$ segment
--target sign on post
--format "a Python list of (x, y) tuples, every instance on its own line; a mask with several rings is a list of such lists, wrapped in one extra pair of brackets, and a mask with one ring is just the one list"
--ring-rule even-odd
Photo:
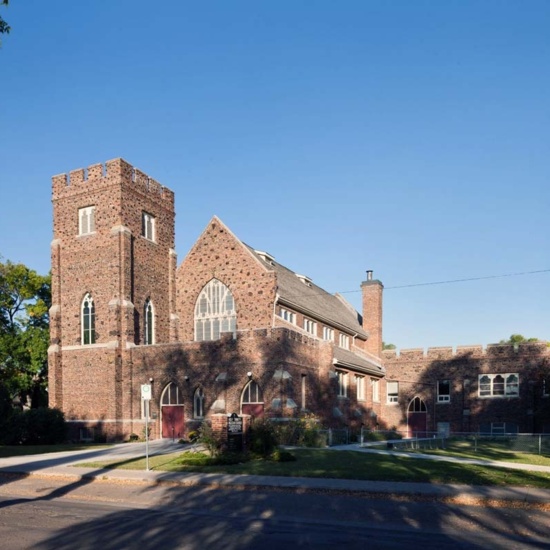
[(149, 454), (148, 450), (149, 430), (149, 405), (151, 398), (151, 384), (141, 384), (141, 397), (144, 402), (146, 417), (145, 431), (146, 445), (146, 471), (149, 471)]
[(243, 449), (243, 420), (242, 416), (238, 416), (235, 412), (228, 416), (227, 423), (227, 432), (228, 450), (232, 452), (241, 452)]

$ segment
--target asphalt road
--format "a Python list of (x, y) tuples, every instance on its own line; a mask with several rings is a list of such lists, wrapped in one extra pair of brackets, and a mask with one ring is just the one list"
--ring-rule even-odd
[(533, 509), (446, 505), (440, 502), (413, 502), (396, 498), (371, 498), (343, 495), (288, 491), (222, 489), (205, 486), (158, 486), (85, 480), (73, 481), (52, 478), (0, 476), (0, 547), (5, 550), (29, 548), (66, 550), (83, 549), (145, 549), (154, 548), (278, 549), (289, 546), (303, 548), (327, 548), (331, 547), (388, 549), (407, 548), (438, 549), (528, 549), (550, 547), (550, 520), (548, 512)]

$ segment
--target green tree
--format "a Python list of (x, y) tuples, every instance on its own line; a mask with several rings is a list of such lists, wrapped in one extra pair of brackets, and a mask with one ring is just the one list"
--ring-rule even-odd
[(519, 334), (512, 334), (509, 339), (505, 340), (500, 340), (499, 344), (511, 344), (515, 345), (519, 344), (532, 342), (536, 342), (541, 341), (537, 338), (532, 337), (530, 338), (525, 338), (523, 335)]
[(47, 357), (47, 350), (49, 343), (49, 321), (48, 310), (51, 303), (50, 277), (41, 275), (22, 264), (16, 264), (9, 261), (4, 263), (0, 262), (0, 382), (8, 392), (11, 399), (18, 399), (24, 404), (30, 403), (32, 407), (46, 405)]
[[(4, 19), (0, 16), (0, 34), (8, 34), (11, 30), (11, 28)], [(9, 2), (9, 0), (0, 0), (0, 6), (3, 5), (7, 6)], [(1, 40), (0, 43), (1, 45)]]
[(389, 343), (383, 342), (382, 345), (382, 349), (385, 350), (392, 350), (396, 349), (396, 345)]

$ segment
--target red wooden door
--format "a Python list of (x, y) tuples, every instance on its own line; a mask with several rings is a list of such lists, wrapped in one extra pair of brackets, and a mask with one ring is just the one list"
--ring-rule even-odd
[(250, 415), (255, 418), (263, 417), (264, 411), (264, 403), (242, 403), (242, 414)]
[(427, 427), (427, 416), (426, 412), (408, 412), (408, 437), (426, 437)]
[(162, 407), (162, 438), (168, 438), (179, 439), (183, 437), (184, 433), (184, 407), (181, 405), (166, 405)]

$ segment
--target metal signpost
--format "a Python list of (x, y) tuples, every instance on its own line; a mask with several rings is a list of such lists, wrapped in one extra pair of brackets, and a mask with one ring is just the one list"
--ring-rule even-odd
[(149, 440), (149, 406), (151, 398), (151, 384), (141, 384), (141, 397), (144, 402), (144, 406), (146, 415), (145, 436), (146, 440), (146, 471), (149, 471), (149, 448), (148, 444)]

